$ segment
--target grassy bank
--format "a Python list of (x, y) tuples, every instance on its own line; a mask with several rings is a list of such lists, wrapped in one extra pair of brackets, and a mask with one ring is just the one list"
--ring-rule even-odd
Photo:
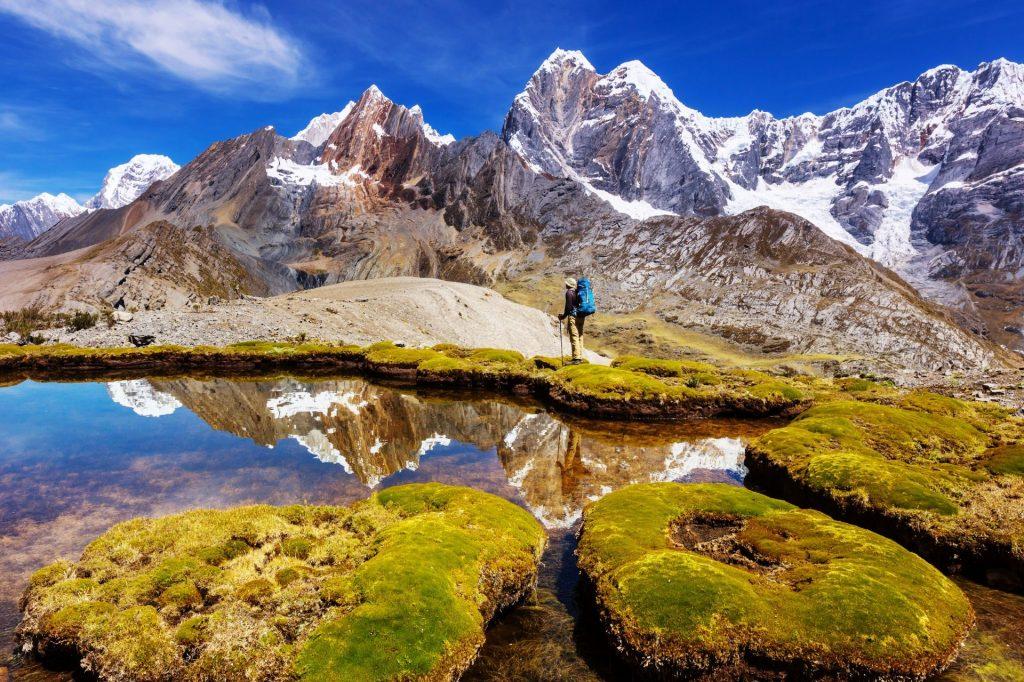
[(1024, 420), (995, 405), (963, 401), (924, 392), (901, 393), (867, 390), (863, 400), (839, 400), (808, 409), (787, 427), (767, 432), (748, 447), (747, 460), (752, 482), (774, 493), (813, 506), (895, 538), (947, 570), (961, 571), (1015, 589), (1024, 589)]
[(362, 347), (315, 342), (299, 343), (250, 342), (224, 347), (85, 348), (61, 345), (31, 346), (0, 345), (0, 376), (39, 378), (96, 378), (118, 372), (143, 372), (157, 374), (210, 371), (248, 373), (275, 371), (343, 371), (388, 378), (416, 385), (490, 389), (532, 396), (557, 408), (596, 417), (641, 419), (701, 418), (732, 415), (754, 417), (794, 413), (806, 407), (819, 390), (828, 390), (828, 383), (808, 377), (783, 378), (752, 370), (720, 369), (708, 364), (680, 361), (663, 361), (632, 357), (619, 358), (612, 367), (587, 364), (563, 367), (559, 358), (525, 357), (514, 351), (491, 349), (466, 349), (443, 344), (430, 348), (403, 348), (387, 342)]

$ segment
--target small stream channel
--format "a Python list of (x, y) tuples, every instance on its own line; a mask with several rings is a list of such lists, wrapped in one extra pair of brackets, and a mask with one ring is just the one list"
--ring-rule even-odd
[[(345, 504), (383, 487), (424, 480), (467, 485), (500, 495), (530, 510), (547, 529), (550, 537), (535, 599), (506, 613), (489, 631), (487, 643), (464, 680), (581, 680), (622, 679), (624, 675), (579, 612), (574, 547), (583, 505), (628, 483), (652, 481), (712, 481), (743, 485), (743, 442), (778, 424), (764, 421), (712, 421), (683, 424), (636, 424), (566, 419), (532, 405), (489, 396), (421, 393), (344, 377), (314, 380), (280, 377), (263, 379), (158, 378), (108, 382), (40, 383), (28, 381), (0, 388), (0, 679), (67, 679), (15, 654), (15, 628), (20, 618), (16, 603), (31, 572), (61, 556), (76, 558), (87, 543), (115, 523), (135, 516), (158, 516), (198, 507), (216, 508), (253, 503)], [(962, 582), (979, 613), (979, 625), (960, 658), (943, 679), (1011, 679), (1024, 670), (1024, 598)]]

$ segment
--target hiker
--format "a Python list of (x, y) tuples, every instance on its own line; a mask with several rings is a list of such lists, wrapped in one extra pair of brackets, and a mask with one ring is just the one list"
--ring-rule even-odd
[(565, 279), (565, 300), (563, 313), (558, 316), (559, 321), (566, 321), (566, 327), (570, 341), (572, 358), (568, 365), (582, 364), (582, 337), (586, 317), (595, 311), (594, 298), (589, 279), (583, 277), (578, 281), (570, 277)]

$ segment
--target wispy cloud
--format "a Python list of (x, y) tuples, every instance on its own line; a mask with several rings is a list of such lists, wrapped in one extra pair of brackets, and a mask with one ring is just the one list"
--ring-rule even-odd
[(269, 13), (261, 7), (244, 15), (215, 0), (121, 0), (117, 3), (92, 0), (0, 0), (0, 11), (13, 15), (32, 26), (79, 46), (97, 58), (83, 62), (91, 67), (122, 70), (147, 66), (157, 68), (209, 91), (256, 99), (276, 99), (292, 92), (308, 67), (302, 50), (295, 40), (273, 25)]

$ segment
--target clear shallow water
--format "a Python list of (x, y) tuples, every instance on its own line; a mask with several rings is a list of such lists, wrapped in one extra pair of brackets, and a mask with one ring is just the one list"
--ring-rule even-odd
[[(476, 487), (505, 497), (529, 509), (551, 533), (536, 602), (513, 611), (493, 629), (479, 663), (467, 675), (468, 679), (544, 679), (553, 672), (561, 679), (599, 679), (610, 675), (584, 651), (576, 631), (574, 533), (584, 503), (629, 483), (645, 481), (720, 481), (740, 485), (744, 479), (743, 440), (774, 426), (763, 422), (717, 421), (678, 425), (619, 424), (559, 418), (531, 406), (487, 398), (410, 392), (352, 379), (301, 380), (289, 378), (244, 380), (182, 378), (83, 383), (22, 383), (0, 389), (0, 681), (7, 653), (13, 651), (18, 601), (29, 573), (59, 557), (76, 558), (87, 543), (115, 523), (136, 516), (158, 516), (198, 507), (216, 508), (249, 503), (342, 504), (366, 497), (376, 488), (418, 481), (438, 481)], [(1020, 628), (1007, 625), (1024, 622), (1024, 600), (968, 584), (972, 599), (986, 607), (980, 635), (969, 645), (956, 679), (979, 679), (975, 670), (997, 655), (1015, 662)], [(15, 666), (15, 678), (54, 679), (36, 666)]]

